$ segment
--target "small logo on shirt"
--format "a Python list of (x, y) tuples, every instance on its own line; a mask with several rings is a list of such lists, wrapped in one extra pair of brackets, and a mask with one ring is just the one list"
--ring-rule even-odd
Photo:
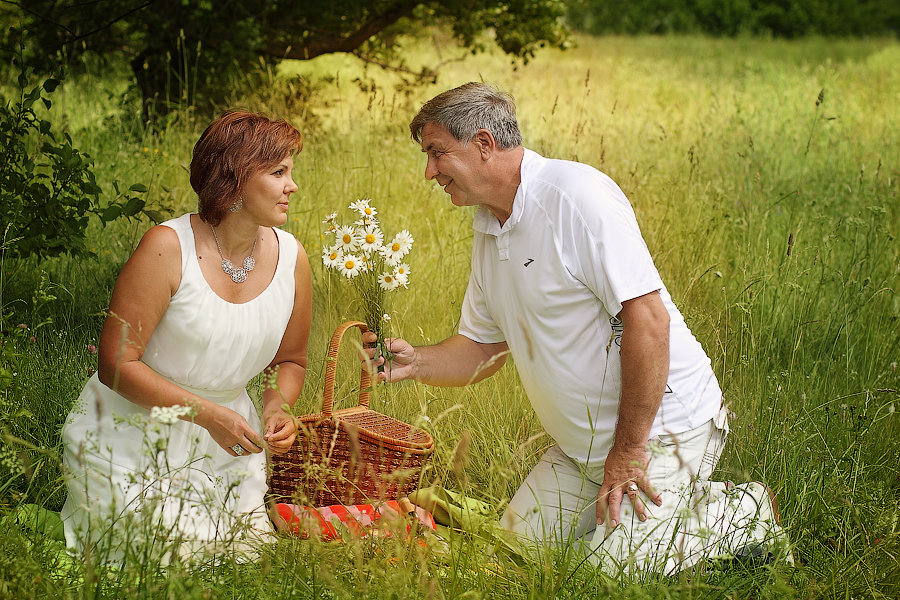
[(534, 259), (530, 258), (528, 258), (524, 264), (525, 267), (527, 268), (530, 264), (534, 262)]

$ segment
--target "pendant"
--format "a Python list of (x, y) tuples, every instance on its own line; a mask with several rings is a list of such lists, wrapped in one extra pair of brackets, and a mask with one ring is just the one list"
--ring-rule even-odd
[(229, 274), (232, 280), (236, 283), (243, 283), (247, 278), (247, 271), (243, 268), (233, 268)]
[(232, 262), (224, 257), (214, 227), (210, 225), (216, 244), (217, 249), (222, 259), (221, 265), (224, 272), (236, 283), (242, 283), (247, 280), (248, 272), (255, 268), (255, 260), (253, 257), (257, 241), (255, 238), (251, 248), (250, 255), (245, 258), (242, 263), (242, 267), (235, 268)]
[(251, 257), (246, 257), (243, 263), (243, 267), (234, 267), (232, 262), (228, 259), (224, 259), (222, 262), (222, 268), (225, 273), (228, 274), (235, 283), (242, 283), (246, 281), (249, 272), (255, 268), (255, 260)]

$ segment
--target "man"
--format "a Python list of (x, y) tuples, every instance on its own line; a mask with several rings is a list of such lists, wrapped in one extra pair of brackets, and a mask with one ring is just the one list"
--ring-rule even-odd
[[(548, 543), (588, 542), (592, 556), (611, 572), (623, 569), (676, 570), (692, 564), (712, 546), (722, 549), (747, 540), (736, 538), (735, 493), (709, 481), (728, 431), (722, 395), (709, 360), (672, 301), (654, 265), (627, 198), (611, 179), (585, 164), (544, 158), (523, 147), (512, 99), (486, 84), (470, 83), (442, 93), (426, 103), (410, 124), (411, 135), (427, 155), (425, 177), (441, 185), (455, 206), (476, 206), (471, 274), (462, 309), (459, 333), (434, 346), (414, 347), (400, 339), (387, 340), (393, 356), (380, 378), (389, 382), (412, 379), (432, 385), (460, 386), (492, 376), (512, 353), (520, 377), (541, 424), (557, 444), (545, 454), (512, 499), (500, 522), (523, 538)], [(769, 517), (771, 506), (765, 487), (757, 485), (743, 493)], [(719, 520), (712, 526), (705, 516)]]

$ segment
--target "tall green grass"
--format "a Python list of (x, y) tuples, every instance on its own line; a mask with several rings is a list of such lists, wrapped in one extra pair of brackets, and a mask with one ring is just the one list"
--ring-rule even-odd
[[(488, 54), (447, 63), (434, 84), (411, 88), (344, 55), (262, 71), (236, 83), (232, 104), (288, 116), (305, 131), (304, 149), (294, 167), (298, 187), (287, 227), (304, 243), (312, 260), (315, 297), (309, 378), (296, 410), (315, 411), (320, 401), (326, 342), (337, 323), (360, 316), (344, 283), (320, 264), (322, 217), (359, 197), (372, 198), (388, 231), (407, 227), (415, 237), (410, 288), (392, 297), (393, 332), (417, 343), (434, 343), (453, 333), (468, 275), (471, 211), (452, 207), (439, 187), (423, 179), (424, 160), (405, 127), (420, 105), (439, 91), (473, 79), (492, 82), (516, 95), (526, 145), (546, 155), (588, 162), (612, 176), (629, 196), (667, 287), (711, 357), (733, 413), (731, 437), (717, 475), (723, 478), (764, 480), (775, 491), (798, 565), (690, 574), (635, 583), (607, 582), (573, 557), (551, 553), (523, 562), (504, 552), (490, 536), (455, 535), (442, 554), (389, 545), (323, 545), (284, 539), (251, 564), (224, 563), (157, 574), (146, 566), (62, 565), (50, 542), (16, 526), (0, 532), (0, 544), (9, 558), (0, 569), (0, 596), (21, 597), (345, 598), (752, 597), (895, 597), (900, 595), (900, 430), (895, 408), (900, 402), (900, 213), (898, 201), (900, 48), (895, 41), (783, 41), (583, 37), (567, 52), (548, 51), (516, 69), (502, 55)], [(0, 471), (0, 512), (28, 500), (58, 510), (63, 498), (58, 473), (60, 425), (96, 358), (86, 348), (95, 341), (115, 274), (140, 237), (142, 228), (96, 227), (97, 261), (4, 262), (3, 298), (28, 324), (52, 317), (23, 355), (17, 375), (23, 383), (2, 397), (0, 423), (16, 456), (29, 458), (23, 475)], [(378, 389), (373, 405), (431, 430), (438, 448), (424, 479), (502, 506), (550, 442), (531, 411), (511, 364), (494, 377), (464, 389), (442, 389), (410, 383)], [(94, 157), (101, 183), (116, 178), (149, 184), (148, 201), (175, 214), (195, 207), (186, 174), (191, 148), (208, 118), (183, 110), (152, 133), (121, 110), (137, 106), (120, 79), (125, 72), (95, 70), (64, 85), (54, 107), (78, 145)], [(353, 353), (348, 349), (339, 374), (339, 396), (352, 403)], [(42, 307), (33, 300), (43, 270), (50, 276), (56, 300)], [(438, 57), (436, 48), (417, 45), (412, 66)], [(465, 431), (472, 439), (461, 468), (455, 450)], [(462, 53), (437, 36), (443, 58)]]

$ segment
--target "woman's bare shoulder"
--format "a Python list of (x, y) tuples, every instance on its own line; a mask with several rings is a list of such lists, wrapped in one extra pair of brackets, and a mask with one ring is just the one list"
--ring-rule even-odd
[(120, 274), (120, 279), (125, 275), (130, 275), (129, 279), (138, 278), (133, 284), (142, 285), (151, 285), (151, 281), (140, 282), (141, 279), (153, 279), (157, 285), (160, 281), (166, 281), (171, 294), (179, 287), (181, 275), (181, 246), (177, 233), (170, 227), (163, 225), (156, 225), (148, 230), (144, 235)]

